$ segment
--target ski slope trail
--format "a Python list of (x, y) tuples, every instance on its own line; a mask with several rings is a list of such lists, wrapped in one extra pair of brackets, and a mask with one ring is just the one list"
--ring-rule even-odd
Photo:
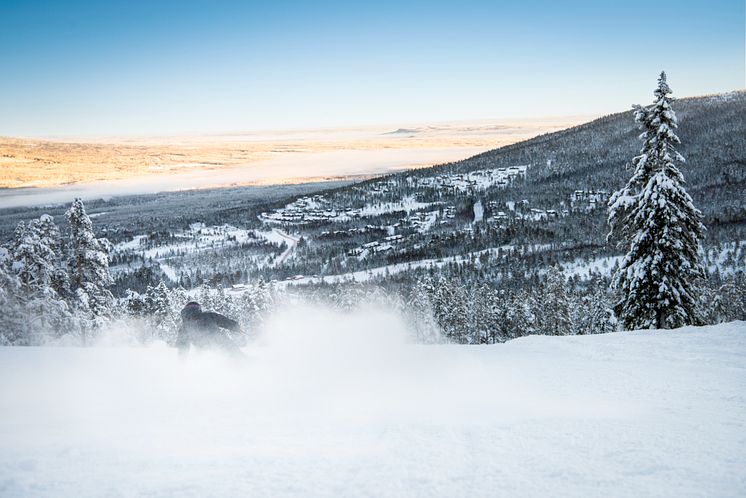
[(239, 364), (209, 353), (193, 354), (183, 362), (168, 347), (0, 348), (0, 497), (201, 496), (303, 497), (308, 496), (476, 497), (480, 496), (627, 497), (650, 496), (745, 496), (746, 488), (746, 322), (667, 331), (564, 337), (529, 337), (494, 346), (408, 345), (403, 324), (396, 316), (379, 311), (338, 314), (318, 309), (288, 310), (268, 323), (259, 343), (245, 349), (250, 361)]

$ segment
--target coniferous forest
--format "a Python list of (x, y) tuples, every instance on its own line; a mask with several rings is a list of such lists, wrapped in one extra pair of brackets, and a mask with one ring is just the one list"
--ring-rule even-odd
[(744, 92), (677, 100), (661, 73), (653, 103), (456, 162), (360, 182), (285, 188), (245, 188), (118, 198), (42, 209), (6, 209), (0, 215), (4, 246), (0, 252), (0, 303), (4, 308), (0, 338), (3, 344), (90, 343), (102, 329), (124, 321), (137, 332), (138, 340), (174, 342), (181, 309), (187, 300), (199, 300), (206, 308), (237, 317), (250, 338), (270, 310), (296, 300), (320, 302), (348, 310), (372, 302), (399, 310), (411, 325), (412, 339), (421, 342), (492, 343), (532, 334), (556, 335), (587, 334), (644, 328), (666, 328), (746, 319), (745, 246), (746, 236), (746, 140), (746, 96)]

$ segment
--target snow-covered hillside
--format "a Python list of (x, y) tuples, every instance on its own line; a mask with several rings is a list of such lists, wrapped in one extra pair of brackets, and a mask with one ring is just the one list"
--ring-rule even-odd
[(300, 309), (269, 322), (262, 341), (246, 350), (249, 360), (239, 365), (204, 352), (181, 362), (169, 348), (1, 348), (0, 358), (0, 496), (405, 496), (744, 496), (746, 484), (746, 322), (668, 331), (564, 337), (528, 337), (493, 346), (419, 346), (406, 344), (404, 326), (394, 315), (366, 310), (353, 315)]

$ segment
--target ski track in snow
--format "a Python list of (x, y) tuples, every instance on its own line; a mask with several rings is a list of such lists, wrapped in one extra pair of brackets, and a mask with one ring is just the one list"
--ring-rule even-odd
[(195, 496), (348, 496), (553, 496), (745, 496), (746, 485), (746, 322), (680, 330), (565, 337), (529, 337), (494, 346), (425, 346), (405, 344), (403, 325), (395, 315), (373, 310), (340, 315), (318, 309), (287, 310), (268, 324), (260, 342), (245, 349), (250, 359), (240, 365), (210, 353), (194, 354), (180, 363), (174, 350), (158, 344), (147, 348), (0, 348), (0, 497)]

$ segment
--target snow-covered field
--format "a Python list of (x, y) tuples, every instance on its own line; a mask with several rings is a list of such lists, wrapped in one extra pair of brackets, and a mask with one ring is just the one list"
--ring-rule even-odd
[(580, 337), (529, 337), (494, 346), (417, 346), (406, 344), (404, 327), (397, 317), (374, 309), (347, 315), (320, 310), (290, 309), (269, 323), (259, 344), (245, 348), (249, 358), (244, 364), (204, 352), (182, 361), (167, 347), (1, 348), (0, 362), (0, 496), (255, 496), (465, 496), (745, 496), (746, 488), (746, 322), (662, 332), (621, 333)]
[(207, 226), (202, 223), (193, 223), (188, 230), (174, 232), (177, 241), (169, 244), (164, 244), (149, 248), (141, 248), (142, 242), (148, 238), (144, 235), (135, 236), (132, 240), (119, 243), (114, 247), (115, 251), (133, 251), (146, 258), (161, 258), (173, 254), (184, 254), (202, 251), (213, 250), (217, 247), (228, 247), (250, 241), (259, 236), (269, 239), (269, 237), (264, 237), (265, 232), (258, 232), (235, 227), (231, 225)]

